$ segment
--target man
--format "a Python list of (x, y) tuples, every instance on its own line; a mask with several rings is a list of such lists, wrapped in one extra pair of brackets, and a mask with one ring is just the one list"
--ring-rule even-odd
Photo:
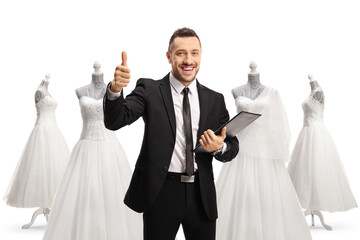
[[(232, 160), (237, 154), (239, 149), (237, 138), (226, 138), (226, 129), (223, 127), (221, 134), (216, 136), (212, 130), (219, 129), (229, 118), (223, 96), (201, 85), (196, 79), (196, 75), (199, 70), (201, 59), (201, 45), (199, 37), (192, 29), (182, 28), (175, 31), (169, 42), (167, 57), (172, 69), (162, 80), (155, 81), (151, 79), (139, 79), (134, 90), (124, 99), (122, 89), (128, 85), (130, 77), (130, 70), (127, 65), (127, 54), (122, 52), (122, 65), (117, 67), (112, 81), (104, 98), (104, 116), (105, 126), (113, 131), (133, 122), (142, 117), (145, 124), (144, 138), (139, 156), (137, 160), (131, 182), (124, 201), (130, 208), (138, 212), (143, 212), (144, 228), (144, 240), (173, 240), (181, 223), (187, 240), (208, 240), (215, 239), (215, 224), (217, 216), (216, 197), (212, 164), (213, 155), (217, 159), (224, 162)], [(193, 153), (192, 149), (199, 142), (207, 152)]]

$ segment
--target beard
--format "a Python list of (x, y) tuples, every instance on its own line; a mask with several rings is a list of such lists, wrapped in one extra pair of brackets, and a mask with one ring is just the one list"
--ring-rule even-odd
[[(195, 77), (190, 80), (184, 78), (180, 73), (177, 68), (173, 68), (172, 71), (174, 77), (179, 81), (185, 83), (190, 83), (196, 79), (197, 74), (199, 70), (200, 69), (193, 68), (196, 69), (196, 71), (194, 76)], [(189, 66), (191, 66), (190, 64)]]

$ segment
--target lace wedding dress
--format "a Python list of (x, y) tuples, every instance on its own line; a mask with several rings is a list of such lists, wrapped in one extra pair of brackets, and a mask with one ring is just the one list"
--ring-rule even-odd
[(58, 127), (56, 122), (55, 111), (58, 103), (50, 96), (45, 96), (36, 104), (37, 116), (36, 122), (25, 147), (7, 191), (4, 198), (5, 202), (10, 206), (26, 208), (36, 207), (49, 208), (52, 204), (55, 193), (60, 182), (67, 164), (69, 157), (69, 150), (64, 138)]
[(86, 96), (79, 98), (83, 123), (83, 127), (80, 139), (75, 146), (71, 154), (70, 161), (64, 175), (62, 182), (56, 195), (50, 215), (49, 221), (43, 239), (50, 240), (131, 240), (142, 239), (142, 222), (141, 215), (126, 207), (123, 200), (126, 191), (131, 177), (131, 170), (124, 151), (116, 137), (115, 132), (106, 129), (103, 122), (103, 105), (102, 99), (97, 100)]
[(218, 205), (219, 217), (217, 223), (217, 239), (226, 240), (237, 240), (241, 239), (252, 240), (310, 240), (311, 236), (286, 167), (285, 163), (289, 158), (289, 145), (290, 135), (287, 118), (281, 99), (277, 91), (269, 87), (265, 87), (258, 97), (253, 100), (243, 95), (238, 96), (235, 100), (238, 112), (245, 111), (263, 114), (260, 117), (237, 135), (239, 142), (239, 152), (236, 158), (229, 162), (224, 164), (219, 175), (216, 186), (218, 195)]
[(344, 211), (358, 206), (351, 190), (344, 169), (332, 138), (326, 128), (323, 119), (324, 105), (310, 96), (303, 102), (302, 106), (304, 113), (304, 124), (303, 128), (300, 132), (296, 143), (294, 147), (288, 169), (302, 207), (308, 210), (319, 210), (332, 212), (337, 211)]

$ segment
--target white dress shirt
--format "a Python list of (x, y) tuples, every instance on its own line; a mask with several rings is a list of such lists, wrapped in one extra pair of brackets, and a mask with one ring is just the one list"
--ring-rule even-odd
[[(176, 122), (176, 134), (175, 145), (170, 164), (168, 171), (171, 172), (184, 173), (186, 168), (186, 159), (185, 155), (186, 147), (185, 134), (183, 120), (183, 94), (182, 92), (185, 86), (175, 78), (170, 71), (170, 82), (172, 97), (173, 102)], [(193, 138), (193, 149), (197, 144), (197, 134), (199, 126), (200, 116), (200, 106), (197, 86), (196, 85), (196, 81), (194, 81), (188, 86), (189, 92), (188, 96), (190, 105), (191, 113), (192, 132)], [(112, 92), (109, 88), (109, 100), (114, 100), (119, 97), (121, 92), (117, 93)], [(224, 153), (227, 148), (225, 141), (220, 152)], [(195, 161), (194, 161), (194, 170), (197, 171), (197, 165)], [(195, 160), (195, 153), (194, 155), (194, 160)]]
[[(171, 90), (174, 107), (176, 122), (176, 135), (174, 151), (172, 156), (171, 161), (169, 168), (169, 172), (177, 172), (184, 173), (186, 168), (186, 156), (185, 158), (186, 147), (185, 134), (183, 120), (183, 94), (182, 92), (185, 87), (182, 83), (175, 79), (172, 73), (170, 73), (170, 80)], [(188, 96), (190, 105), (191, 115), (192, 134), (193, 140), (193, 148), (195, 147), (199, 125), (200, 117), (200, 106), (197, 88), (195, 80), (188, 86), (189, 92)], [(194, 170), (196, 170), (198, 165), (194, 161)]]

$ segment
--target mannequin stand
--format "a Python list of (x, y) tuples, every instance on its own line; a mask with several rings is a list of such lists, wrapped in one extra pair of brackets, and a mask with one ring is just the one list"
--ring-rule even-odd
[(315, 226), (315, 222), (314, 215), (318, 216), (320, 220), (323, 227), (327, 230), (332, 230), (332, 227), (328, 225), (324, 222), (324, 218), (321, 212), (319, 211), (314, 211), (306, 210), (304, 213), (305, 216), (311, 215), (312, 219), (312, 226)]
[(45, 214), (44, 215), (46, 219), (47, 222), (48, 220), (48, 216), (50, 212), (50, 209), (48, 208), (38, 208), (34, 213), (32, 217), (31, 222), (22, 226), (22, 229), (29, 229), (33, 224), (37, 216), (41, 214)]

